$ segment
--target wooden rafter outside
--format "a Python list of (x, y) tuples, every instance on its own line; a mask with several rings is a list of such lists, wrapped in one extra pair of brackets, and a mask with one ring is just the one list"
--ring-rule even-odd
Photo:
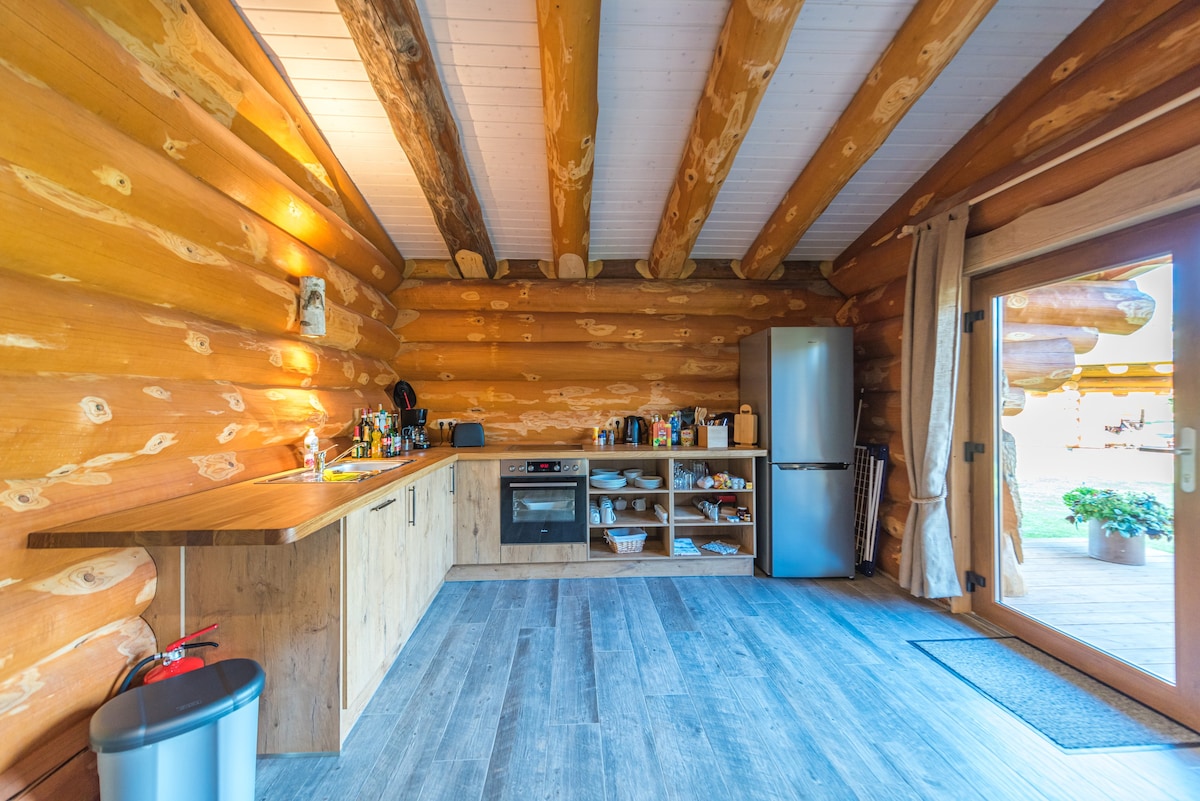
[(720, 34), (706, 83), (686, 143), (684, 153), (665, 207), (648, 260), (649, 273), (655, 278), (672, 279), (683, 277), (684, 266), (724, 182), (784, 52), (802, 5), (802, 0), (775, 0), (771, 3), (736, 0), (731, 5)]
[(876, 152), (910, 108), (949, 63), (994, 4), (996, 0), (919, 0), (852, 100), (789, 190), (742, 259), (742, 273), (748, 278), (764, 279), (770, 275), (858, 170)]
[(498, 267), (486, 228), (480, 204), (468, 171), (459, 133), (437, 72), (437, 67), (414, 0), (336, 0), (345, 21), (396, 136), (407, 155), (451, 255), (464, 277), (493, 277)]
[(549, 271), (554, 278), (586, 278), (590, 233), (590, 211), (598, 110), (597, 75), (599, 42), (600, 0), (580, 0), (571, 3), (537, 0), (537, 11), (549, 181), (553, 259)]

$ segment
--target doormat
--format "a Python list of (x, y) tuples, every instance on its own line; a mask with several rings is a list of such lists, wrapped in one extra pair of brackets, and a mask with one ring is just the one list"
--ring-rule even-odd
[(1064, 750), (1103, 749), (1135, 749), (1200, 746), (1200, 735), (1015, 637), (979, 638), (908, 641), (959, 678), (1019, 718)]

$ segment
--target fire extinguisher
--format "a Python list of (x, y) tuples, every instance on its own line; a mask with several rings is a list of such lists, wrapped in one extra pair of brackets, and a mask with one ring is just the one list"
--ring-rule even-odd
[(147, 672), (143, 680), (143, 685), (160, 681), (204, 667), (204, 660), (197, 656), (184, 656), (185, 650), (206, 647), (219, 647), (218, 643), (210, 641), (196, 642), (188, 642), (199, 636), (217, 629), (218, 623), (209, 626), (185, 636), (167, 646), (163, 652), (157, 653), (143, 659), (128, 673), (116, 694), (125, 693), (141, 669), (150, 662), (161, 660), (161, 664), (157, 665)]

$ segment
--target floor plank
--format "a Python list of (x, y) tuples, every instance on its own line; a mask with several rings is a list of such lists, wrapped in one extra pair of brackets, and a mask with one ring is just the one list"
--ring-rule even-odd
[(1033, 801), (1194, 801), (1200, 797), (1200, 748), (1102, 753), (1065, 752), (913, 647), (908, 640), (1003, 635), (999, 629), (970, 616), (951, 615), (935, 603), (913, 598), (884, 577), (811, 581), (716, 577), (588, 579), (453, 583), (443, 586), (338, 757), (262, 759), (255, 796), (262, 801), (311, 801), (315, 799), (513, 801), (548, 798), (575, 801), (724, 801), (805, 801), (809, 799), (927, 801), (957, 798)]

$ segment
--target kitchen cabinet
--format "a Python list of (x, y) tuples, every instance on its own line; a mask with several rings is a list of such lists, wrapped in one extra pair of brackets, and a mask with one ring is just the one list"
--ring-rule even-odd
[(266, 682), (260, 705), (259, 754), (336, 752), (441, 585), (454, 555), (452, 465), (444, 465), (408, 479), (399, 479), (383, 494), (295, 542), (280, 545), (152, 546), (148, 549), (159, 568), (159, 591), (145, 616), (162, 642), (214, 622), (220, 626), (213, 637), (221, 643), (219, 658), (250, 657), (264, 666)]
[(500, 527), (500, 469), (498, 460), (464, 461), (455, 464), (455, 528), (454, 565), (497, 564), (501, 562)]

